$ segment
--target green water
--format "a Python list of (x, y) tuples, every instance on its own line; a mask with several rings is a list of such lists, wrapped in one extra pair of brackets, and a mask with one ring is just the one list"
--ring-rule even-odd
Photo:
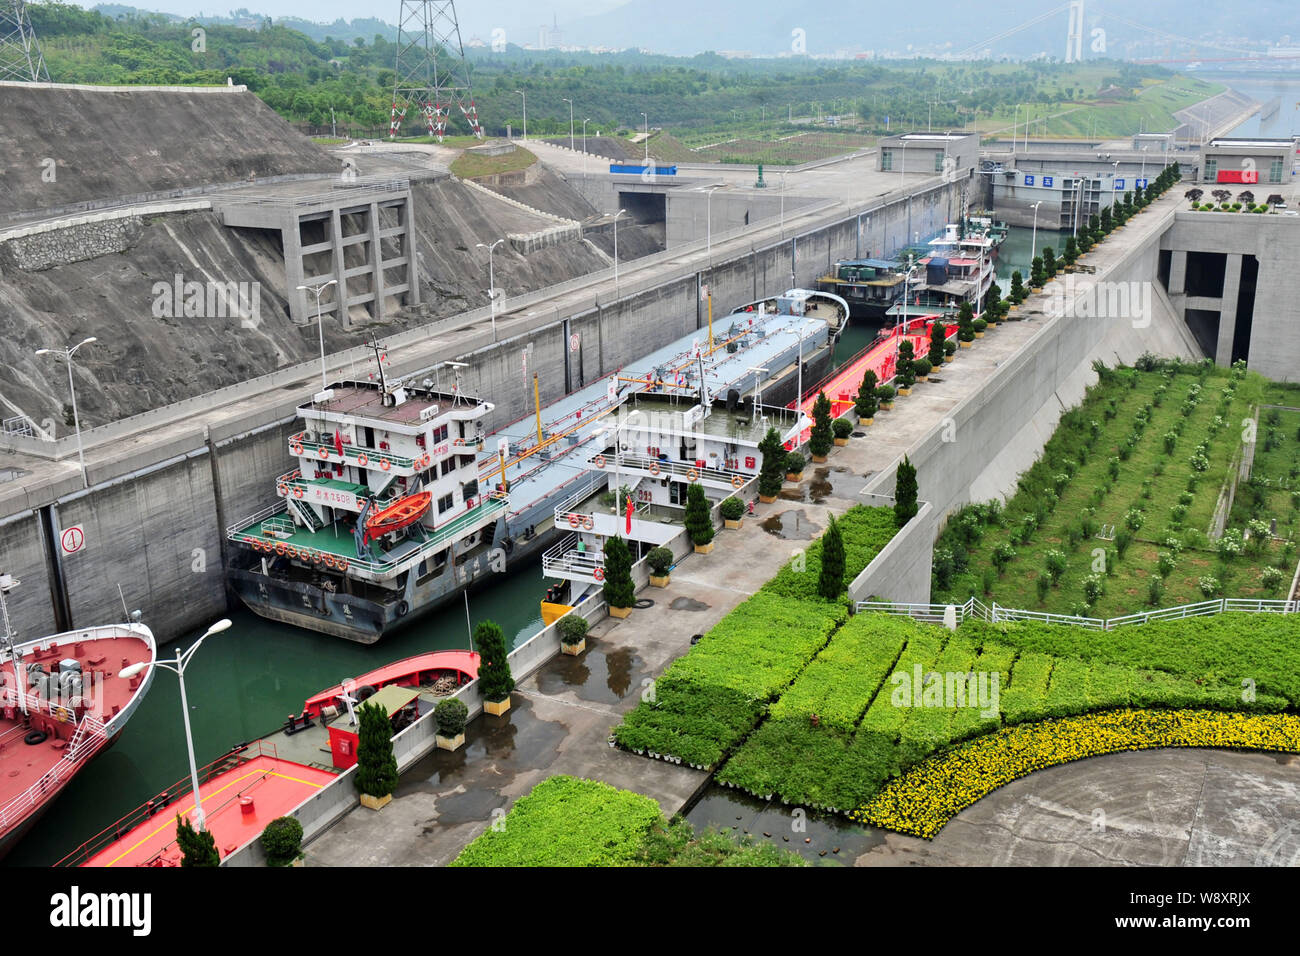
[[(201, 767), (235, 746), (274, 731), (290, 712), (299, 712), (305, 699), (319, 690), (397, 659), (431, 650), (469, 647), (464, 597), (458, 594), (451, 602), (370, 647), (268, 621), (240, 607), (231, 614), (233, 627), (207, 640), (187, 668), (186, 683), (197, 765)], [(149, 693), (115, 745), (82, 771), (5, 861), (8, 866), (47, 866), (189, 773), (177, 677), (159, 668)], [(539, 557), (481, 584), (469, 593), (470, 621), (496, 620), (516, 646), (541, 629), (539, 602), (544, 590)], [(159, 658), (169, 659), (190, 646), (197, 634), (159, 648)]]

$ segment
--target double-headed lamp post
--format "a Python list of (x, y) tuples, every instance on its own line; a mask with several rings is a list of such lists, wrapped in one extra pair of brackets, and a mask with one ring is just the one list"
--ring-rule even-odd
[(493, 342), (496, 342), (496, 328), (495, 324), (497, 292), (494, 281), (493, 252), (497, 245), (501, 244), (505, 238), (497, 240), (489, 246), (483, 243), (477, 243), (475, 247), (488, 249), (489, 257), (489, 287), (490, 308)]
[(76, 350), (85, 345), (95, 343), (98, 338), (93, 336), (85, 339), (76, 345), (62, 349), (37, 349), (35, 355), (44, 355), (48, 354), (64, 357), (68, 367), (69, 385), (78, 451), (80, 469), (83, 480), (83, 487), (88, 488), (88, 481), (84, 458), (83, 448), (79, 425), (79, 417), (76, 403), (75, 390), (72, 367), (72, 357)]
[(520, 95), (523, 100), (523, 142), (527, 143), (526, 107), (526, 95), (524, 91), (520, 90), (515, 90), (514, 92)]
[(1036, 254), (1036, 225), (1038, 209), (1042, 203), (1042, 199), (1032, 205), (1034, 213), (1033, 227), (1031, 245), (1031, 255), (1030, 268), (1032, 269), (1033, 260)]
[(562, 98), (562, 101), (568, 103), (570, 107), (570, 149), (573, 150), (575, 145), (574, 140), (574, 114), (573, 101), (568, 98)]
[(583, 172), (584, 180), (587, 176), (587, 141), (586, 126), (589, 121), (590, 123), (590, 118), (585, 118), (583, 122), (582, 132), (583, 142)]
[[(175, 659), (164, 661), (155, 660), (152, 664), (172, 671), (178, 675), (185, 733), (190, 767), (195, 807), (192, 817), (194, 828), (200, 832), (205, 829), (204, 822), (205, 817), (201, 802), (201, 797), (185, 687), (184, 672), (194, 654), (206, 638), (229, 628), (231, 624), (230, 619), (221, 619), (215, 623), (187, 650), (179, 654)], [(150, 667), (149, 662), (140, 662), (122, 669), (118, 676), (122, 679), (130, 679)]]
[(706, 247), (708, 261), (711, 267), (711, 197), (713, 192), (721, 186), (715, 186), (707, 189), (706, 204)]
[[(323, 318), (321, 308), (321, 295), (326, 288), (337, 284), (337, 279), (331, 279), (326, 282), (318, 285), (300, 285), (295, 288), (300, 291), (310, 291), (315, 295), (320, 343), (322, 391), (327, 389), (325, 350), (323, 338)], [(336, 302), (342, 307), (340, 297), (336, 296)]]

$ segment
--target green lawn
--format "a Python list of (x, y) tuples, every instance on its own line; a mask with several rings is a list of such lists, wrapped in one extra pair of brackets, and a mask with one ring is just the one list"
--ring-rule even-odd
[[(1220, 496), (1240, 460), (1245, 426), (1270, 384), (1257, 375), (1198, 366), (1184, 366), (1157, 371), (1107, 370), (1079, 407), (1065, 414), (1039, 460), (1020, 479), (1017, 493), (1005, 506), (975, 505), (950, 516), (936, 547), (932, 601), (962, 603), (972, 594), (1008, 607), (1110, 617), (1199, 601), (1217, 595), (1248, 598), (1285, 598), (1275, 581), (1280, 570), (1288, 583), (1295, 564), (1294, 548), (1271, 540), (1256, 554), (1248, 546), (1225, 558), (1211, 534)], [(1278, 536), (1287, 536), (1297, 515), (1288, 494), (1273, 494), (1257, 515), (1237, 510), (1227, 523), (1227, 540), (1236, 542), (1247, 528), (1244, 520), (1269, 513), (1278, 519)], [(1290, 457), (1300, 447), (1295, 426), (1284, 416), (1274, 430), (1280, 444), (1262, 456), (1258, 466), (1268, 473), (1290, 467)], [(1053, 556), (1065, 566), (1053, 582), (1048, 563)], [(1207, 596), (1201, 582), (1211, 577), (1219, 583)], [(1003, 569), (997, 570), (997, 552), (1003, 552)], [(1051, 582), (1044, 594), (1039, 579)], [(1250, 497), (1243, 483), (1238, 496)], [(1196, 449), (1205, 442), (1203, 459)]]

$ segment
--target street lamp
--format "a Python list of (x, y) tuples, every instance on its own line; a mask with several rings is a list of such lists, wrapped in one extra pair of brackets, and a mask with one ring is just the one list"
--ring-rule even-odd
[(642, 112), (643, 119), (645, 124), (644, 129), (645, 160), (645, 165), (649, 166), (648, 145), (648, 118), (646, 113)]
[(583, 130), (582, 134), (584, 147), (583, 148), (583, 172), (584, 180), (587, 176), (587, 143), (586, 126), (590, 119), (586, 117), (583, 122)]
[(709, 264), (711, 267), (711, 195), (719, 186), (714, 186), (707, 190), (706, 199), (706, 250)]
[(82, 346), (97, 342), (97, 337), (92, 336), (85, 339), (76, 345), (62, 349), (37, 349), (35, 355), (42, 355), (48, 354), (65, 357), (68, 367), (69, 385), (78, 450), (79, 462), (83, 483), (83, 487), (88, 488), (88, 481), (84, 458), (83, 448), (79, 425), (79, 418), (76, 402), (74, 381), (72, 367), (72, 355)]
[(567, 98), (562, 98), (562, 101), (567, 102), (570, 106), (570, 146), (571, 152), (574, 148), (574, 124), (573, 101)]
[[(155, 660), (154, 664), (178, 674), (181, 701), (195, 807), (192, 817), (194, 828), (198, 831), (204, 831), (204, 812), (202, 806), (185, 686), (184, 673), (194, 654), (206, 638), (229, 628), (231, 624), (230, 619), (221, 619), (209, 627), (194, 645), (174, 659), (165, 661)], [(150, 666), (149, 662), (140, 662), (122, 669), (117, 676), (122, 679), (130, 679)]]
[(614, 244), (613, 255), (614, 277), (617, 297), (619, 291), (618, 274), (618, 255), (617, 232), (617, 223), (619, 218), (626, 210), (621, 208), (616, 214), (613, 219), (614, 229)]
[(1042, 202), (1041, 199), (1032, 206), (1034, 212), (1033, 229), (1031, 247), (1031, 260), (1030, 264), (1031, 270), (1036, 251), (1036, 225), (1038, 209)]
[(493, 252), (496, 246), (505, 241), (503, 237), (490, 245), (482, 243), (476, 243), (477, 248), (487, 248), (489, 253), (489, 286), (490, 310), (493, 342), (496, 342), (496, 328), (495, 324), (497, 291), (494, 283)]
[[(327, 389), (325, 354), (323, 338), (323, 318), (321, 310), (321, 295), (326, 288), (337, 283), (334, 278), (324, 283), (316, 286), (300, 285), (296, 287), (299, 291), (310, 291), (314, 293), (316, 301), (318, 324), (320, 336), (321, 371), (322, 381), (322, 392)], [(339, 299), (336, 295), (336, 304), (342, 305)]]
[(523, 142), (527, 142), (526, 110), (526, 94), (521, 90), (513, 91), (520, 95), (523, 101)]
[(780, 237), (783, 238), (784, 226), (784, 196), (786, 185), (787, 170), (781, 172), (780, 201)]
[(757, 417), (757, 410), (760, 398), (759, 385), (759, 374), (768, 372), (770, 370), (765, 367), (748, 367), (746, 371), (754, 372), (755, 376), (755, 393), (751, 413), (751, 425)]

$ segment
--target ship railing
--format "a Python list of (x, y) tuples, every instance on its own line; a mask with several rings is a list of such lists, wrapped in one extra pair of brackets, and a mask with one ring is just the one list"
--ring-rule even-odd
[(698, 466), (690, 463), (667, 461), (647, 456), (627, 454), (612, 455), (613, 461), (596, 467), (613, 467), (644, 472), (653, 477), (663, 477), (672, 476), (685, 478), (689, 481), (704, 480), (730, 485), (739, 488), (753, 476), (744, 472)]
[(12, 799), (0, 809), (0, 833), (7, 832), (19, 823), (36, 807), (40, 805), (59, 784), (74, 775), (86, 761), (100, 750), (106, 738), (106, 730), (103, 724), (89, 715), (79, 725), (61, 759), (25, 791)]
[(564, 578), (580, 577), (596, 581), (595, 572), (603, 569), (604, 559), (603, 551), (577, 551), (578, 538), (577, 534), (569, 534), (543, 554), (543, 575)]
[(258, 536), (247, 533), (245, 529), (259, 524), (269, 518), (284, 512), (287, 506), (283, 500), (280, 500), (227, 527), (226, 532), (228, 538), (234, 540), (256, 539)]
[(597, 474), (592, 474), (586, 480), (581, 482), (579, 489), (567, 497), (554, 508), (555, 521), (557, 525), (582, 502), (591, 496), (602, 486), (606, 484), (605, 476)]
[(480, 497), (478, 503), (440, 526), (426, 531), (427, 537), (412, 550), (395, 559), (385, 560), (361, 557), (351, 554), (345, 557), (333, 551), (313, 548), (307, 545), (273, 542), (262, 536), (241, 529), (249, 527), (254, 523), (251, 519), (227, 530), (227, 539), (250, 545), (257, 544), (264, 552), (273, 545), (275, 555), (299, 559), (342, 571), (358, 569), (377, 575), (388, 575), (404, 564), (411, 563), (445, 547), (446, 543), (467, 533), (466, 529), (495, 516), (509, 506), (508, 494), (494, 492)]
[[(154, 797), (125, 815), (57, 862), (54, 866), (80, 866), (140, 824), (163, 811), (192, 790), (192, 781), (188, 776), (166, 788)], [(278, 759), (278, 753), (274, 744), (268, 741), (260, 740), (235, 748), (198, 770), (200, 786), (216, 776), (260, 756)]]
[[(344, 443), (342, 459), (365, 468), (372, 464), (376, 467), (382, 467), (382, 461), (387, 461), (391, 467), (410, 469), (415, 467), (415, 459), (394, 454), (387, 450), (371, 448)], [(289, 449), (294, 455), (307, 454), (311, 455), (321, 462), (327, 462), (338, 456), (338, 447), (332, 442), (307, 441), (302, 436), (302, 432), (288, 438)], [(358, 460), (363, 457), (367, 459), (364, 463)], [(326, 454), (322, 456), (320, 450), (325, 450)]]

